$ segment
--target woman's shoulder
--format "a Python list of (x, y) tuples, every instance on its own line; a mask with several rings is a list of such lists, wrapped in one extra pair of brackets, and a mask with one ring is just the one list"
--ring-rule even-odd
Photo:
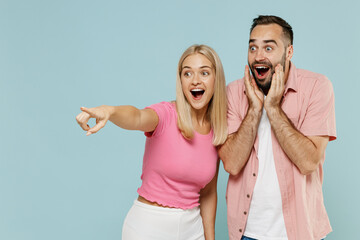
[(150, 108), (154, 110), (159, 116), (159, 117), (163, 116), (161, 117), (169, 116), (173, 116), (177, 114), (176, 109), (176, 105), (174, 101), (172, 102), (167, 101), (163, 101), (149, 106), (148, 108)]
[(159, 121), (157, 126), (155, 130), (152, 134), (146, 134), (146, 136), (158, 136), (162, 134), (167, 128), (176, 124), (177, 118), (177, 116), (175, 102), (161, 101), (163, 102), (156, 103), (151, 105), (145, 108), (151, 109), (157, 113)]

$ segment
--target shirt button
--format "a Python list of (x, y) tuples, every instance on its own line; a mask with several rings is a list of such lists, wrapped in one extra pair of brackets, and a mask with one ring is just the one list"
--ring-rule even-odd
[(247, 198), (250, 198), (250, 196), (251, 195), (247, 194)]
[(240, 234), (242, 231), (242, 229), (239, 229)]
[(253, 174), (254, 178), (256, 175), (254, 172)]
[(243, 212), (245, 216), (247, 213), (246, 211)]

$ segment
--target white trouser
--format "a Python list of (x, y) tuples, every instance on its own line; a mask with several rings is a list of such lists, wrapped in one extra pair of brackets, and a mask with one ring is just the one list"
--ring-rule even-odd
[(187, 210), (161, 207), (149, 205), (135, 200), (133, 205), (125, 219), (122, 232), (122, 240), (205, 240), (202, 219), (200, 215), (200, 208), (196, 207), (192, 209)]

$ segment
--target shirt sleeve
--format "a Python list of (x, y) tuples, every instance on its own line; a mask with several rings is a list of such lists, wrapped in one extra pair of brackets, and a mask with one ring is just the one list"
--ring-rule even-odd
[(159, 120), (158, 124), (153, 132), (144, 132), (145, 136), (150, 137), (154, 137), (162, 134), (169, 124), (171, 120), (171, 117), (174, 117), (172, 113), (172, 112), (176, 110), (172, 107), (172, 103), (166, 102), (159, 102), (161, 103), (154, 104), (147, 107), (144, 109), (151, 109), (155, 111), (158, 116)]
[(228, 134), (231, 134), (237, 131), (243, 119), (239, 111), (240, 104), (241, 90), (239, 87), (238, 79), (238, 81), (231, 83), (227, 86), (227, 91), (228, 107), (227, 116), (228, 130)]
[(331, 141), (336, 139), (335, 107), (335, 104), (333, 88), (331, 82), (324, 76), (318, 79), (315, 84), (311, 95), (309, 103), (304, 120), (301, 126), (300, 130), (304, 135), (309, 136), (329, 136)]

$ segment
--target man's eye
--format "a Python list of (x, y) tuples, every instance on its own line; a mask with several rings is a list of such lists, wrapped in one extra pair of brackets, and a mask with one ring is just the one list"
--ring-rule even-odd
[(250, 47), (250, 51), (255, 51), (256, 49), (256, 47), (252, 46)]
[(266, 51), (271, 51), (272, 49), (272, 47), (266, 47)]

